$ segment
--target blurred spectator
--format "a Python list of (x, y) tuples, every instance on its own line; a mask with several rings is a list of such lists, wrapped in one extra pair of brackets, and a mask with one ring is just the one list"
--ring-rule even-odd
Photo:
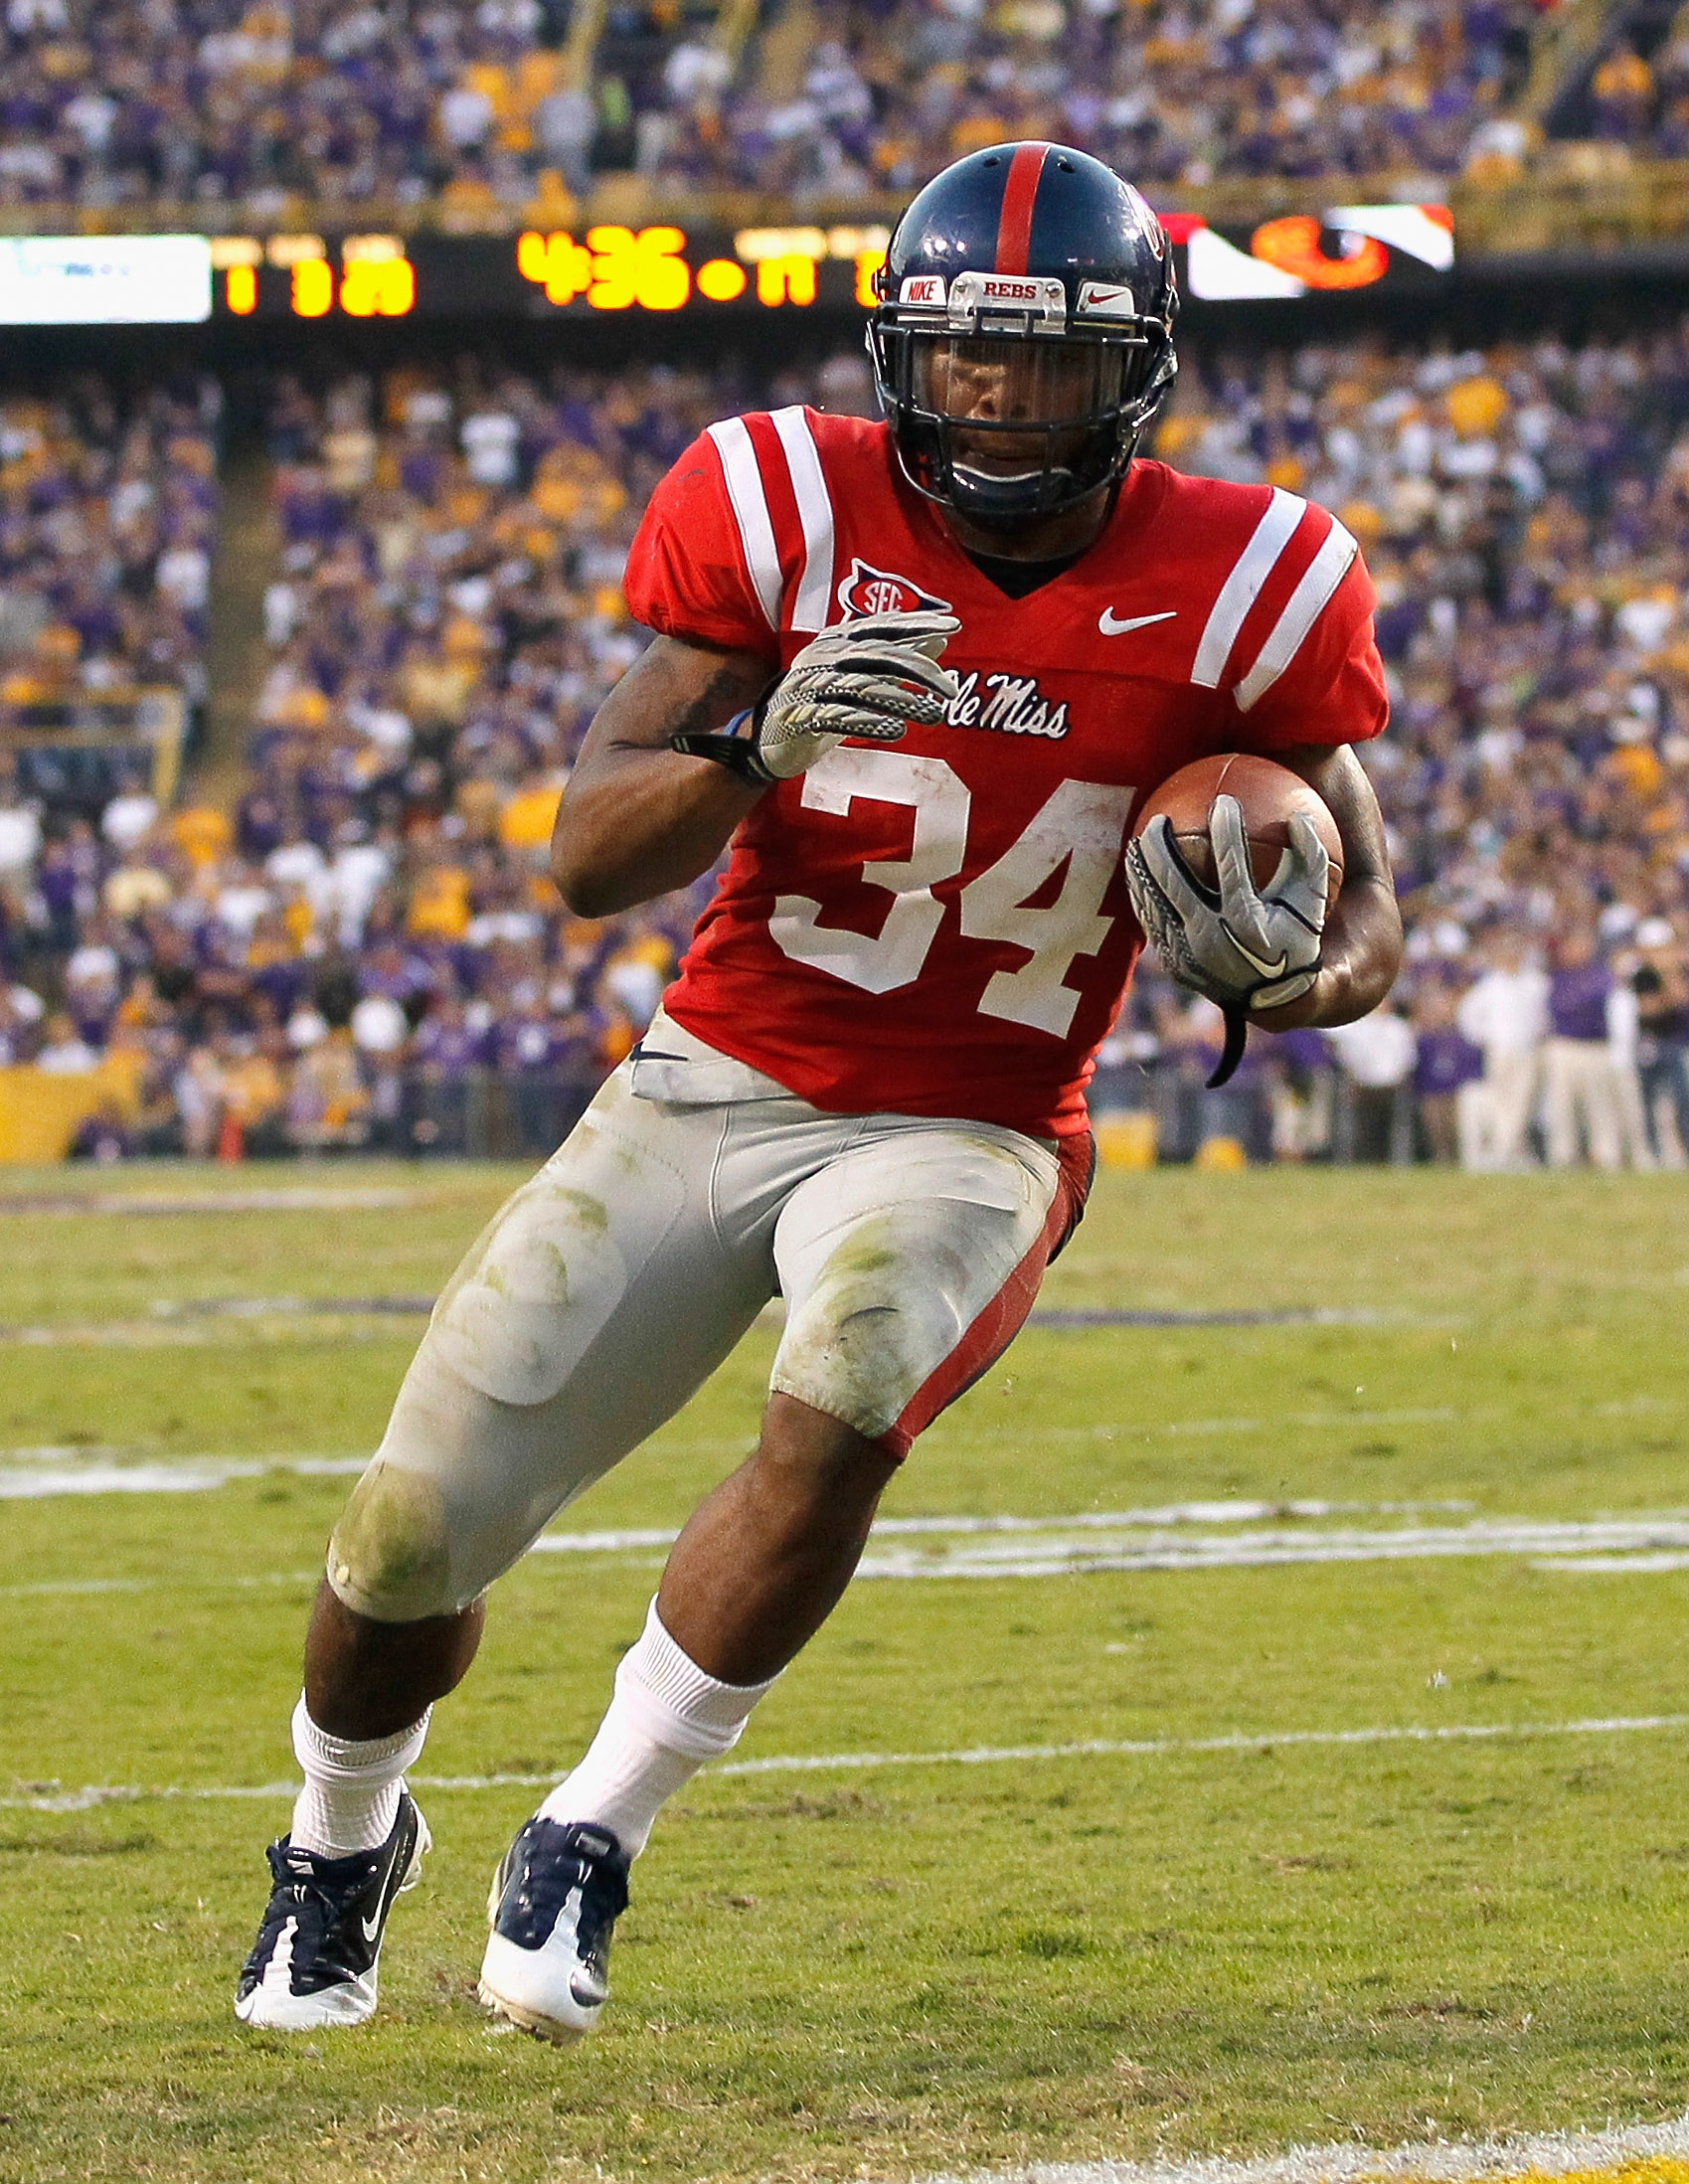
[(1483, 1054), (1457, 1027), (1455, 998), (1447, 987), (1437, 982), (1423, 989), (1413, 1019), (1416, 1041), (1413, 1081), (1425, 1149), (1434, 1164), (1472, 1167), (1482, 1165), (1474, 1121), (1474, 1102), (1482, 1094)]
[(301, 1150), (316, 1152), (352, 1149), (366, 1142), (370, 1093), (359, 1070), (349, 1030), (331, 1031), (307, 1050), (294, 1065), (286, 1104), (287, 1139)]
[(82, 1039), (71, 1015), (61, 1012), (47, 1017), (44, 1040), (33, 1057), (33, 1066), (44, 1073), (67, 1076), (88, 1074), (98, 1067), (97, 1052)]
[(217, 1146), (221, 1158), (275, 1157), (289, 1149), (285, 1126), (292, 1064), (284, 1032), (273, 1025), (261, 1032), (253, 1046), (230, 1048), (221, 1071), (221, 1109)]
[(32, 1062), (41, 1044), (40, 1027), (45, 1010), (40, 999), (29, 987), (0, 987), (0, 1068), (23, 1066)]
[(121, 1106), (114, 1096), (106, 1095), (91, 1114), (79, 1124), (67, 1157), (75, 1160), (85, 1160), (101, 1165), (109, 1165), (129, 1157), (135, 1149), (134, 1134), (125, 1119)]
[(1341, 1065), (1345, 1080), (1339, 1089), (1334, 1157), (1368, 1163), (1407, 1164), (1414, 1159), (1413, 1080), (1418, 1046), (1412, 1025), (1388, 1003), (1354, 1023), (1330, 1029), (1324, 1035)]
[(1658, 1164), (1677, 1168), (1689, 1162), (1689, 970), (1669, 920), (1652, 917), (1639, 923), (1633, 937), (1638, 955), (1629, 983), (1636, 998), (1638, 1086), (1650, 1148)]
[(1610, 969), (1598, 953), (1594, 933), (1575, 929), (1560, 938), (1548, 987), (1548, 1026), (1542, 1049), (1545, 1126), (1550, 1164), (1558, 1168), (1575, 1166), (1584, 1150), (1596, 1166), (1613, 1171), (1623, 1164), (1623, 1133), (1619, 1077), (1610, 1041), (1609, 1008), (1615, 989)]
[(1463, 1166), (1481, 1170), (1510, 1170), (1529, 1164), (1527, 1139), (1539, 1085), (1539, 1051), (1548, 1026), (1548, 979), (1529, 959), (1518, 933), (1504, 928), (1493, 941), (1489, 967), (1461, 998), (1456, 1014), (1456, 1029), (1482, 1056), (1481, 1099), (1469, 1094), (1465, 1104), (1466, 1129), (1461, 1140)]

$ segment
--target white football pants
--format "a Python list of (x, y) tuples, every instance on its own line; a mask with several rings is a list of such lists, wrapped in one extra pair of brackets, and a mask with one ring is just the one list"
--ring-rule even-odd
[(402, 1387), (386, 1434), (330, 1541), (328, 1580), (346, 1605), (376, 1619), (402, 1621), (461, 1610), (524, 1552), (555, 1514), (670, 1418), (725, 1358), (773, 1294), (784, 1294), (788, 1315), (769, 1384), (903, 1455), (917, 1433), (1008, 1345), (1083, 1201), (1088, 1139), (1059, 1148), (1002, 1126), (892, 1115), (833, 1116), (787, 1094), (691, 1104), (636, 1095), (631, 1060), (613, 1075), (557, 1155), (494, 1218), (445, 1288)]

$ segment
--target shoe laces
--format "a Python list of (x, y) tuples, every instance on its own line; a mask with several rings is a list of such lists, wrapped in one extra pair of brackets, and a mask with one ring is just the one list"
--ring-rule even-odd
[(349, 1901), (362, 1894), (379, 1871), (385, 1847), (332, 1860), (315, 1853), (295, 1850), (285, 1838), (270, 1845), (266, 1853), (277, 1895), (301, 1907), (313, 1899), (336, 1917)]
[(541, 1818), (530, 1822), (518, 1841), (519, 1861), (512, 1876), (518, 1883), (517, 1901), (510, 1909), (526, 1916), (545, 1932), (550, 1932), (573, 1892), (581, 1892), (576, 1927), (579, 1949), (586, 1958), (602, 1954), (614, 1922), (628, 1904), (627, 1861), (614, 1837), (602, 1829)]

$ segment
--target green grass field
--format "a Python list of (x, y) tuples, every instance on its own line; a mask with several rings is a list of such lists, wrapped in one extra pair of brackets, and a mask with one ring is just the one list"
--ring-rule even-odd
[[(616, 1996), (600, 2037), (568, 2054), (490, 2031), (472, 2000), (489, 1869), (539, 1793), (520, 1784), (422, 1790), (438, 1849), (392, 1921), (376, 2024), (312, 2041), (242, 2033), (229, 2008), (287, 1795), (78, 1798), (84, 1785), (224, 1791), (283, 1781), (303, 1612), (346, 1477), (285, 1469), (288, 1458), (356, 1459), (373, 1445), (420, 1321), (323, 1306), (430, 1293), (509, 1180), (483, 1171), (327, 1168), (265, 1176), (9, 1177), (0, 1207), (0, 1486), (96, 1467), (232, 1459), (204, 1491), (69, 1493), (1, 1500), (0, 2178), (294, 2180), (901, 2179), (1014, 2159), (1215, 2151), (1657, 2119), (1689, 2103), (1689, 1730), (1562, 1731), (1565, 1724), (1689, 1714), (1689, 1550), (1619, 1548), (1392, 1557), (1380, 1533), (1688, 1515), (1689, 1179), (1298, 1173), (1106, 1175), (1045, 1304), (1189, 1311), (1325, 1307), (1324, 1325), (1037, 1328), (921, 1443), (887, 1501), (888, 1516), (1069, 1518), (1207, 1500), (1353, 1504), (1322, 1514), (1202, 1514), (1160, 1527), (893, 1534), (870, 1550), (884, 1568), (952, 1575), (865, 1578), (753, 1723), (739, 1760), (1143, 1741), (1150, 1752), (702, 1775), (659, 1825), (616, 1941)], [(437, 1719), (423, 1773), (475, 1777), (562, 1771), (590, 1734), (661, 1561), (650, 1546), (534, 1555), (499, 1588), (477, 1671)], [(762, 1326), (691, 1409), (558, 1523), (577, 1533), (672, 1526), (749, 1443), (774, 1336)], [(375, 1192), (375, 1203), (232, 1212), (65, 1211), (56, 1198), (253, 1189)], [(1121, 1542), (1207, 1542), (1213, 1566), (1075, 1570), (1085, 1540)], [(1545, 1735), (1298, 1744), (1307, 1732), (1497, 1726)], [(1267, 1532), (1321, 1556), (1348, 1532), (1363, 1559), (1270, 1563), (1245, 1550)], [(982, 1541), (1024, 1574), (975, 1575)]]

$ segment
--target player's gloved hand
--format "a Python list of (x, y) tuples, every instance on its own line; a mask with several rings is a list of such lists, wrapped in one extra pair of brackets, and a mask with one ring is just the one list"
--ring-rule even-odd
[(1299, 811), (1288, 822), (1289, 842), (1269, 883), (1257, 890), (1241, 808), (1235, 797), (1216, 797), (1210, 820), (1217, 885), (1210, 887), (1197, 880), (1177, 850), (1166, 815), (1157, 818), (1127, 845), (1124, 869), (1135, 914), (1174, 979), (1230, 1010), (1263, 1016), (1303, 996), (1313, 984), (1321, 965), (1321, 936), (1327, 909), (1328, 854), (1312, 822)]
[(800, 774), (847, 736), (891, 744), (904, 738), (907, 724), (939, 725), (959, 690), (954, 674), (937, 664), (944, 645), (961, 625), (952, 614), (926, 610), (854, 617), (823, 631), (800, 651), (768, 696), (720, 735), (678, 734), (670, 740), (678, 752), (712, 758), (761, 786)]

